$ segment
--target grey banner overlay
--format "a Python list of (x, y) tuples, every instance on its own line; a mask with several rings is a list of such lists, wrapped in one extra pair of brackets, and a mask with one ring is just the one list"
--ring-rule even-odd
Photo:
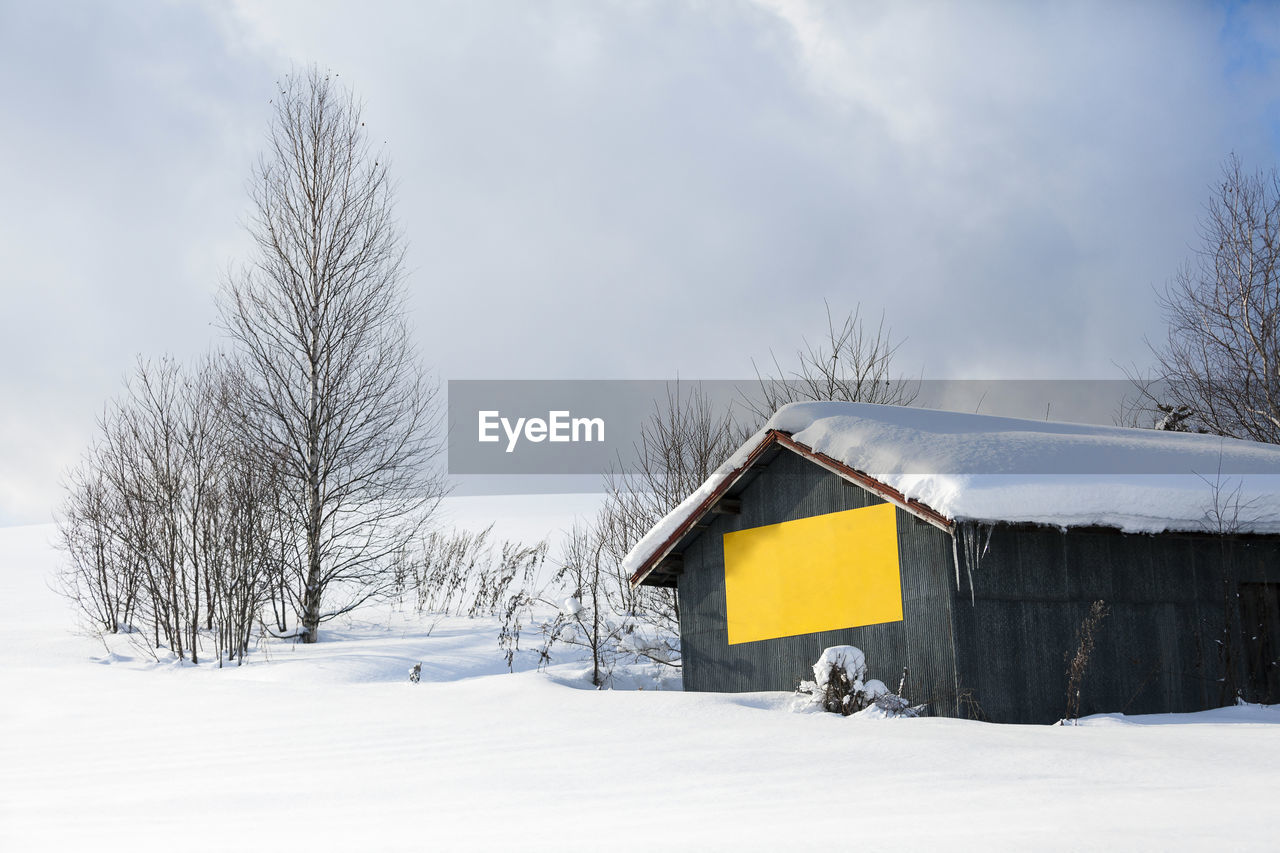
[[(670, 395), (686, 397), (696, 389), (719, 408), (731, 407), (741, 423), (759, 426), (750, 410), (750, 401), (760, 394), (758, 380), (452, 380), (448, 382), (448, 470), (452, 475), (602, 475), (606, 472), (630, 473), (645, 420), (665, 409)], [(1121, 380), (914, 380), (909, 383), (916, 407), (1010, 417), (1112, 426), (1118, 424), (1152, 426), (1158, 414), (1135, 406), (1138, 394), (1134, 384)], [(1000, 473), (1042, 474), (1187, 473), (1185, 468), (1143, 455), (1130, 460), (1123, 453), (1102, 455), (1096, 470), (1082, 470), (1073, 454), (1037, 459), (1028, 470), (1010, 470), (1005, 459), (991, 469)], [(1247, 474), (1255, 471), (1223, 469), (1223, 474)], [(928, 471), (923, 473), (985, 473)]]
[[(640, 442), (642, 422), (655, 410), (656, 400), (666, 401), (666, 380), (449, 380), (448, 385), (448, 465), (450, 474), (589, 474), (600, 475), (612, 468), (627, 468), (634, 456), (634, 447)], [(479, 441), (480, 418), (482, 412), (498, 412), (513, 428), (520, 418), (552, 421), (553, 413), (564, 412), (566, 418), (601, 420), (604, 426), (602, 438), (592, 424), (589, 437), (584, 424), (578, 435), (591, 441), (529, 441), (522, 434), (512, 450), (510, 434), (500, 423), (489, 432), (498, 440), (489, 442)], [(572, 421), (567, 429), (572, 438)]]

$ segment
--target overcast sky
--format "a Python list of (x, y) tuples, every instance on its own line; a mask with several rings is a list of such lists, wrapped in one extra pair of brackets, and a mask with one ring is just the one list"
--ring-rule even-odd
[(226, 267), (245, 257), (246, 180), (267, 126), (274, 80), (295, 65), (318, 63), (335, 71), (366, 103), (366, 126), (390, 155), (410, 254), (412, 305), (423, 354), (443, 378), (730, 378), (751, 375), (751, 359), (789, 351), (824, 327), (823, 299), (839, 312), (859, 305), (907, 340), (898, 359), (903, 373), (948, 378), (1107, 378), (1148, 360), (1144, 340), (1163, 331), (1153, 296), (1196, 244), (1197, 219), (1225, 156), (1234, 150), (1250, 168), (1270, 168), (1280, 160), (1280, 13), (1270, 6), (1111, 3), (905, 4), (776, 2), (498, 3), (24, 3), (0, 0), (0, 524), (48, 521), (61, 477), (92, 435), (93, 419), (140, 354), (192, 356), (217, 343), (213, 294)]

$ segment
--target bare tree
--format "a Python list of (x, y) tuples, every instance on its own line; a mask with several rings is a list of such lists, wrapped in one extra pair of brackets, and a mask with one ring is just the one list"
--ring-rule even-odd
[(677, 382), (667, 386), (665, 401), (655, 401), (653, 410), (641, 427), (640, 443), (635, 447), (635, 460), (625, 471), (620, 463), (606, 474), (606, 523), (615, 533), (608, 546), (620, 559), (637, 539), (700, 486), (738, 446), (734, 416), (731, 407), (718, 407), (699, 384), (682, 386)]
[(198, 405), (211, 414), (215, 465), (199, 527), (193, 538), (203, 549), (208, 606), (208, 627), (212, 633), (220, 667), (224, 659), (241, 663), (248, 651), (254, 629), (270, 596), (272, 579), (282, 573), (276, 556), (288, 529), (279, 511), (281, 483), (278, 466), (267, 464), (245, 444), (237, 427), (243, 381), (242, 371), (222, 361), (209, 360), (202, 368), (196, 388)]
[(83, 614), (102, 631), (132, 631), (136, 622), (150, 627), (155, 648), (167, 644), (180, 658), (185, 656), (178, 583), (181, 542), (177, 504), (182, 483), (179, 417), (176, 404), (178, 386), (176, 366), (166, 359), (157, 366), (139, 360), (136, 375), (121, 398), (109, 402), (98, 422), (100, 434), (66, 484), (69, 492), (58, 519), (61, 539), (70, 559), (63, 581), (64, 591), (78, 603)]
[(1188, 413), (1177, 422), (1184, 429), (1205, 429), (1216, 434), (1280, 443), (1280, 174), (1247, 173), (1234, 154), (1224, 164), (1222, 181), (1207, 204), (1200, 228), (1201, 248), (1184, 264), (1159, 300), (1169, 326), (1165, 343), (1152, 347), (1166, 397), (1158, 401), (1173, 413)]
[(581, 647), (590, 652), (592, 663), (592, 685), (602, 687), (611, 673), (616, 656), (616, 646), (624, 624), (610, 608), (607, 591), (609, 576), (603, 553), (602, 526), (576, 524), (567, 536), (562, 565), (554, 580), (569, 594), (561, 603), (556, 618), (544, 631), (548, 641), (543, 649), (548, 655), (551, 644), (556, 641)]
[(59, 533), (61, 545), (69, 558), (61, 578), (62, 588), (96, 630), (114, 633), (133, 630), (134, 614), (142, 590), (141, 563), (119, 536), (119, 522), (122, 511), (119, 497), (108, 480), (100, 442), (89, 449), (80, 465), (71, 472), (66, 484), (67, 495), (59, 516)]
[[(600, 543), (594, 560), (605, 567), (607, 583), (602, 589), (602, 598), (607, 598), (615, 611), (650, 623), (671, 639), (679, 636), (679, 607), (677, 590), (648, 587), (632, 588), (622, 568), (623, 559), (641, 537), (699, 487), (734, 451), (739, 443), (732, 407), (719, 407), (698, 384), (682, 387), (678, 382), (667, 387), (666, 401), (655, 401), (654, 410), (642, 426), (634, 462), (628, 472), (618, 467), (606, 474), (606, 499), (594, 523)], [(672, 663), (680, 657), (675, 639), (645, 656), (659, 662)]]
[(788, 372), (772, 354), (773, 372), (765, 376), (756, 365), (757, 389), (754, 395), (744, 397), (745, 406), (755, 417), (755, 427), (761, 424), (787, 403), (803, 401), (838, 401), (877, 403), (891, 405), (910, 405), (918, 394), (918, 383), (896, 377), (892, 372), (892, 362), (903, 342), (894, 340), (882, 317), (873, 330), (866, 325), (857, 306), (838, 324), (827, 304), (827, 336), (815, 345), (806, 340), (796, 354), (796, 367)]
[(320, 624), (385, 591), (393, 580), (392, 565), (444, 491), (443, 478), (429, 467), (438, 449), (437, 387), (425, 379), (405, 321), (402, 236), (393, 215), (393, 190), (384, 159), (374, 155), (366, 140), (360, 105), (328, 75), (314, 68), (286, 78), (276, 98), (267, 149), (253, 174), (251, 234), (258, 247), (253, 262), (226, 282), (220, 300), (222, 324), (236, 344), (245, 370), (241, 423), (250, 447), (279, 469), (284, 484), (281, 510), (297, 539), (287, 558), (292, 574), (291, 592), (305, 642), (315, 642)]
[(104, 430), (109, 445), (108, 476), (123, 505), (120, 527), (121, 537), (140, 562), (147, 585), (151, 622), (176, 657), (184, 659), (189, 651), (198, 662), (198, 651), (194, 639), (200, 608), (195, 569), (187, 559), (184, 499), (193, 486), (188, 465), (192, 455), (185, 442), (182, 368), (168, 356), (153, 362), (139, 359), (135, 375), (122, 400), (116, 403)]
[(173, 359), (141, 360), (123, 395), (108, 405), (99, 423), (101, 434), (68, 480), (68, 496), (59, 518), (60, 535), (70, 558), (63, 586), (97, 630), (115, 632), (147, 628), (155, 648), (166, 648), (176, 657), (198, 663), (210, 638), (219, 661), (242, 658), (264, 602), (278, 530), (276, 473), (249, 456), (230, 427), (235, 381), (220, 358), (208, 356), (193, 369), (183, 370)]

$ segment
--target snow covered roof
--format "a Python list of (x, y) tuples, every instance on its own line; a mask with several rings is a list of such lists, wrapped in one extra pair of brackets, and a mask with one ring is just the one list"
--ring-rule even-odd
[(1127, 532), (1224, 531), (1240, 533), (1280, 533), (1280, 446), (1205, 435), (1021, 419), (872, 404), (821, 402), (791, 404), (780, 409), (760, 432), (738, 449), (705, 483), (649, 531), (626, 556), (623, 566), (637, 584), (688, 535), (694, 523), (774, 445), (781, 445), (852, 480), (940, 527), (963, 521), (1047, 524), (1056, 527), (1103, 526)]

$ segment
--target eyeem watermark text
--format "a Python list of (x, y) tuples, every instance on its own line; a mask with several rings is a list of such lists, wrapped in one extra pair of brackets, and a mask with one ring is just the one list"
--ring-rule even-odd
[(556, 442), (604, 442), (605, 424), (602, 418), (572, 417), (571, 411), (563, 410), (549, 411), (547, 419), (518, 417), (513, 423), (496, 410), (478, 411), (478, 441), (485, 443), (500, 442), (501, 436), (497, 433), (500, 428), (508, 440), (505, 452), (512, 453), (521, 438), (534, 443), (545, 441)]

